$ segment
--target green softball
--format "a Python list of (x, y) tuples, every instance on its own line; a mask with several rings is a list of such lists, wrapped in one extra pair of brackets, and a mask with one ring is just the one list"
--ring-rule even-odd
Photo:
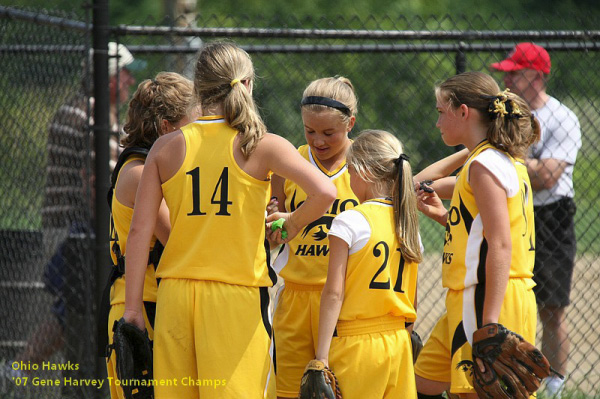
[(272, 231), (276, 231), (278, 229), (282, 229), (281, 235), (282, 239), (286, 239), (288, 234), (287, 235), (287, 231), (283, 230), (283, 227), (285, 220), (284, 218), (280, 218), (272, 223), (271, 227)]

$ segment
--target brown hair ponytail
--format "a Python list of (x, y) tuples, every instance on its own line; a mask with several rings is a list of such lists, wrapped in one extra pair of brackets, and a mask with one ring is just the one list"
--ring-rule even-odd
[(532, 117), (531, 111), (527, 103), (520, 97), (506, 90), (502, 92), (493, 78), (485, 73), (477, 72), (466, 72), (451, 77), (436, 87), (436, 96), (455, 109), (464, 104), (480, 112), (482, 121), (487, 127), (487, 138), (491, 144), (515, 157), (523, 158), (529, 147), (539, 139), (539, 124)]

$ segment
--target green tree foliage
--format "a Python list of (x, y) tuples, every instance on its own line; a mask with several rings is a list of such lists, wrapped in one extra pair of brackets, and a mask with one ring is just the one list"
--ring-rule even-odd
[[(354, 134), (364, 128), (381, 128), (395, 133), (409, 150), (414, 170), (420, 170), (429, 163), (450, 153), (453, 149), (443, 146), (436, 128), (433, 89), (436, 83), (456, 73), (456, 40), (445, 40), (301, 39), (265, 38), (235, 38), (236, 43), (248, 47), (270, 45), (330, 46), (429, 45), (432, 50), (425, 52), (355, 52), (251, 53), (258, 76), (255, 92), (263, 116), (270, 130), (284, 136), (297, 145), (304, 143), (299, 104), (303, 90), (310, 81), (325, 76), (343, 75), (353, 80), (359, 99), (359, 112)], [(586, 4), (585, 0), (547, 1), (531, 0), (494, 2), (433, 0), (389, 1), (379, 0), (344, 4), (319, 0), (311, 2), (297, 0), (261, 2), (230, 0), (215, 2), (199, 0), (197, 27), (290, 28), (364, 30), (460, 31), (596, 29), (593, 10), (598, 10), (600, 5)], [(552, 50), (553, 69), (549, 83), (549, 92), (569, 105), (581, 117), (584, 145), (575, 172), (575, 186), (582, 215), (591, 210), (600, 192), (596, 179), (585, 179), (599, 174), (597, 146), (600, 80), (592, 73), (600, 55), (596, 52), (571, 51), (567, 47)], [(63, 57), (50, 64), (44, 55), (14, 64), (20, 66), (7, 76), (5, 82), (22, 82), (22, 99), (38, 98), (39, 85), (64, 89), (68, 87), (66, 71), (80, 70), (78, 61), (66, 69), (63, 64), (67, 59)], [(115, 0), (110, 3), (111, 25), (153, 25), (164, 23), (164, 3), (151, 0)], [(162, 70), (181, 71), (191, 77), (192, 71), (181, 66), (193, 65), (194, 55), (185, 57), (146, 53), (138, 55), (149, 63), (148, 70), (136, 74), (138, 82)], [(71, 37), (55, 29), (56, 37), (37, 33), (41, 26), (24, 35), (8, 22), (4, 29), (3, 43), (75, 43)], [(506, 52), (499, 47), (497, 51), (465, 52), (466, 69), (488, 71), (489, 64), (503, 58)], [(38, 119), (46, 115), (37, 126), (26, 133), (38, 152), (45, 147), (39, 140), (58, 103), (46, 103), (39, 106)], [(85, 20), (85, 4), (59, 0), (51, 10), (42, 11), (52, 15)], [(118, 39), (127, 44), (168, 45), (178, 44), (177, 38), (163, 35), (150, 37), (125, 37)], [(599, 244), (594, 244), (597, 234), (588, 234), (589, 224), (578, 223), (578, 236), (583, 238), (580, 247), (583, 251), (600, 252)], [(509, 47), (514, 42), (476, 38), (465, 42), (469, 44), (494, 44)], [(27, 5), (16, 5), (29, 10), (41, 10), (48, 5), (40, 0), (30, 0)], [(12, 107), (23, 102), (17, 99), (6, 105)], [(88, 39), (83, 35), (76, 40), (78, 44)], [(501, 84), (501, 74), (493, 74)], [(5, 149), (8, 145), (6, 139), (0, 145)], [(4, 58), (8, 62), (15, 58)]]
[[(247, 1), (243, 0), (230, 0), (218, 1), (198, 0), (197, 10), (202, 19), (212, 16), (220, 17), (229, 16), (246, 16), (254, 20), (257, 16), (265, 23), (270, 25), (276, 21), (287, 23), (296, 20), (300, 21), (321, 22), (320, 28), (336, 28), (336, 21), (347, 23), (347, 18), (360, 15), (363, 22), (372, 16), (379, 21), (384, 17), (395, 19), (434, 15), (441, 16), (445, 15), (473, 17), (473, 24), (477, 25), (478, 21), (496, 18), (502, 21), (505, 29), (531, 29), (531, 23), (518, 23), (530, 19), (521, 16), (530, 16), (531, 22), (536, 24), (536, 29), (581, 29), (582, 25), (594, 28), (593, 10), (600, 11), (600, 3), (593, 0), (505, 0), (501, 2), (482, 2), (478, 0), (413, 0), (401, 1), (377, 0), (343, 3), (321, 0), (310, 1), (298, 0)], [(151, 0), (142, 0), (128, 1), (118, 0), (111, 3), (112, 15), (117, 19), (131, 15), (128, 9), (138, 7), (142, 3), (148, 6), (143, 8), (150, 11), (156, 8), (150, 6)], [(504, 19), (509, 15), (520, 17), (517, 19)], [(157, 14), (149, 14), (158, 19), (162, 16)], [(373, 25), (379, 24), (373, 20)], [(134, 15), (143, 15), (138, 12)], [(371, 25), (370, 29), (377, 28)]]

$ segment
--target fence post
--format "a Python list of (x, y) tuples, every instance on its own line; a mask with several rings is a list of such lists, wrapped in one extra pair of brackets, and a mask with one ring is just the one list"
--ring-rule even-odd
[[(466, 71), (466, 54), (463, 50), (465, 46), (465, 43), (461, 41), (459, 44), (459, 48), (456, 54), (455, 62), (456, 68), (456, 74), (462, 73)], [(466, 147), (463, 145), (454, 146), (454, 149), (457, 153)]]
[[(109, 5), (108, 0), (93, 0), (93, 21), (92, 32), (94, 53), (93, 66), (94, 96), (95, 100), (94, 107), (94, 124), (95, 172), (96, 176), (95, 183), (96, 194), (95, 199), (95, 280), (95, 304), (97, 308), (102, 296), (103, 286), (108, 277), (109, 251), (109, 210), (105, 195), (108, 191), (110, 174), (109, 167), (109, 160), (110, 156), (109, 149), (110, 125), (109, 116), (110, 108), (108, 58), (109, 26)], [(106, 367), (104, 358), (96, 357), (95, 368), (97, 379), (106, 376)], [(96, 330), (100, 333), (106, 333), (106, 326), (96, 326)], [(102, 392), (97, 390), (96, 398), (102, 397)], [(97, 343), (95, 339), (94, 350)]]

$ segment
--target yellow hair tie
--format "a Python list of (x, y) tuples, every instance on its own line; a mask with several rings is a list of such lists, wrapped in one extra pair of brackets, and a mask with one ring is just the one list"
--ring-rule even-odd
[(508, 91), (509, 93), (511, 89), (507, 88), (503, 91), (498, 93), (497, 96), (500, 97), (505, 97), (504, 101), (506, 101)]
[(503, 91), (498, 93), (495, 97), (484, 97), (492, 100), (488, 107), (488, 111), (491, 115), (491, 119), (494, 120), (499, 117), (503, 118), (505, 117), (509, 119), (518, 119), (523, 116), (522, 112), (519, 107), (517, 103), (513, 100), (508, 98), (508, 94), (510, 90), (508, 88)]
[(492, 112), (497, 114), (497, 115), (502, 117), (503, 116), (508, 114), (505, 103), (506, 100), (502, 101), (498, 98), (496, 98), (493, 102), (491, 107), (490, 107)]
[(240, 79), (234, 79), (230, 82), (230, 86), (233, 88), (234, 85), (240, 82)]

